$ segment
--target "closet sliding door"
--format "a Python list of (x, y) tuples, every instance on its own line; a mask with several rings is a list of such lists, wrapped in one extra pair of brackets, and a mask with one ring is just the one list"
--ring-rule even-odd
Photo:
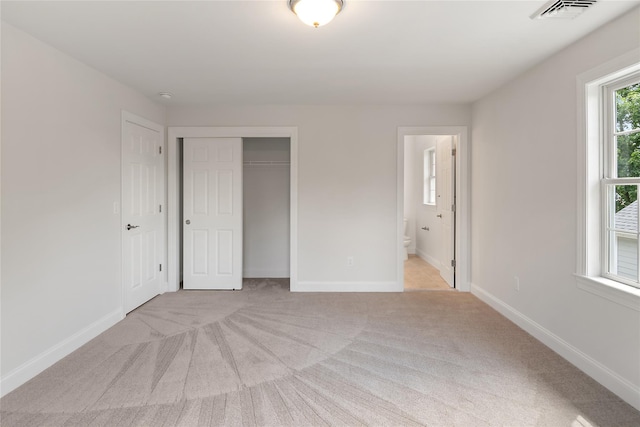
[(183, 168), (184, 179), (183, 190), (183, 237), (183, 289), (242, 289), (242, 138), (185, 138), (183, 146), (184, 153)]

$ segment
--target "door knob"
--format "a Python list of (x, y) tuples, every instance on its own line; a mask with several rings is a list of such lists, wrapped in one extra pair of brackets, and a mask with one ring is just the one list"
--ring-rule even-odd
[(130, 230), (136, 228), (140, 227), (136, 225), (135, 225), (127, 224), (127, 230)]
[(438, 214), (437, 216), (438, 218), (442, 218), (442, 214)]
[(186, 220), (185, 222), (188, 226), (190, 224), (190, 220)]

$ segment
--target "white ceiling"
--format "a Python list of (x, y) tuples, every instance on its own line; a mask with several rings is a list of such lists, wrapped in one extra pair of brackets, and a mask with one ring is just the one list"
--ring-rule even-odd
[(222, 1), (5, 1), (0, 2), (2, 19), (162, 103), (158, 93), (166, 90), (175, 94), (170, 105), (289, 104), (389, 104), (466, 103), (476, 100), (543, 59), (639, 4), (636, 0), (615, 1), (600, 0), (575, 20), (533, 20), (529, 18), (545, 1), (510, 0), (506, 1), (399, 1), (347, 0), (343, 11), (329, 24), (317, 29), (303, 25), (288, 8), (286, 0)]

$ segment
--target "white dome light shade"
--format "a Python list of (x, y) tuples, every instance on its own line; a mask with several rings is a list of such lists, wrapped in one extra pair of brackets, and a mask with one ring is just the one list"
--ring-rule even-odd
[(318, 27), (326, 24), (332, 20), (342, 8), (343, 4), (343, 0), (289, 0), (289, 6), (293, 12), (297, 15), (300, 20), (306, 24), (311, 26)]

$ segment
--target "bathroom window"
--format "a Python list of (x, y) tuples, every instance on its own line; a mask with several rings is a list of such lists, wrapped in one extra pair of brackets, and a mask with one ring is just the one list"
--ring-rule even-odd
[(436, 201), (436, 159), (435, 148), (424, 150), (424, 204), (431, 205), (435, 205)]

